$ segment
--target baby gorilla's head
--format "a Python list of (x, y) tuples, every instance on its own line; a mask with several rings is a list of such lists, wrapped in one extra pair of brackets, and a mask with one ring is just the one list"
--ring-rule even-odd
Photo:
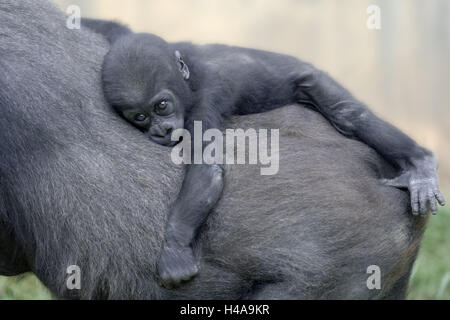
[(171, 141), (171, 135), (174, 130), (184, 127), (184, 115), (192, 100), (191, 91), (187, 83), (189, 76), (189, 70), (178, 51), (171, 48), (169, 44), (159, 37), (148, 34), (132, 34), (120, 38), (112, 44), (111, 48), (104, 61), (102, 74), (104, 91), (107, 102), (120, 114), (127, 120), (146, 134), (152, 140), (162, 145), (173, 146), (176, 142)]

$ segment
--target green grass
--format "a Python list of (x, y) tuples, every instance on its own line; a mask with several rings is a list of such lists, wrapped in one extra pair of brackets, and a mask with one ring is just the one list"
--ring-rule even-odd
[[(430, 217), (428, 227), (424, 237), (417, 261), (414, 267), (408, 295), (408, 299), (450, 299), (450, 211), (441, 210), (437, 216)], [(51, 296), (47, 289), (42, 285), (36, 277), (31, 274), (26, 274), (16, 277), (0, 277), (0, 299), (35, 299), (42, 300), (51, 299)]]
[(413, 269), (412, 277), (410, 282), (409, 289), (408, 299), (450, 299), (450, 211), (446, 210), (441, 210), (438, 215), (430, 217), (426, 232), (420, 249), (418, 258)]
[(46, 300), (51, 299), (51, 294), (41, 282), (31, 273), (27, 273), (19, 276), (13, 277), (0, 277), (0, 300)]

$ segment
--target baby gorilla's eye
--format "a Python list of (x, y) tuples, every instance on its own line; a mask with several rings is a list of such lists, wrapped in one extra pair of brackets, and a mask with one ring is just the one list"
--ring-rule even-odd
[(166, 100), (161, 100), (161, 101), (155, 104), (154, 109), (156, 113), (157, 114), (161, 116), (167, 116), (173, 113), (173, 104)]
[(161, 110), (165, 110), (167, 108), (168, 104), (168, 102), (164, 100), (160, 102), (156, 105), (157, 110), (158, 109)]
[(147, 115), (142, 113), (138, 113), (140, 114), (136, 114), (134, 118), (135, 121), (140, 122), (145, 121), (147, 119)]

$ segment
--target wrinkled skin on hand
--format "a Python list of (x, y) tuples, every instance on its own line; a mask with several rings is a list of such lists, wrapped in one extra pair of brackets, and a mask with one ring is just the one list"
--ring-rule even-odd
[(410, 191), (412, 213), (417, 216), (418, 215), (426, 216), (430, 210), (433, 214), (437, 214), (438, 208), (436, 201), (443, 207), (445, 204), (445, 200), (439, 189), (437, 177), (437, 171), (438, 163), (437, 158), (431, 155), (414, 161), (409, 169), (405, 170), (402, 174), (395, 178), (382, 180), (387, 185), (399, 188), (406, 188)]

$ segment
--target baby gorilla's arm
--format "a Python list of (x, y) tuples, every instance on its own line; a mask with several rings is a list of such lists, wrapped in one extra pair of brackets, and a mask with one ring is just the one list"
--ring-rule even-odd
[(223, 169), (218, 165), (197, 165), (193, 164), (187, 166), (185, 177), (178, 197), (174, 203), (170, 213), (166, 228), (166, 241), (160, 258), (158, 262), (157, 268), (163, 287), (170, 288), (180, 285), (182, 281), (187, 281), (197, 274), (198, 270), (195, 259), (192, 252), (191, 243), (195, 236), (197, 230), (204, 221), (213, 207), (221, 196), (223, 188)]
[(373, 148), (387, 160), (399, 168), (401, 172), (399, 176), (391, 180), (383, 180), (387, 185), (409, 189), (411, 197), (411, 207), (414, 215), (426, 215), (429, 209), (434, 215), (437, 211), (436, 199), (441, 205), (445, 205), (445, 200), (439, 190), (437, 178), (437, 159), (432, 153), (422, 147), (398, 129), (374, 115), (365, 105), (358, 101), (344, 88), (325, 73), (305, 63), (303, 69), (291, 75), (294, 82), (297, 101), (311, 105), (333, 124), (336, 129), (345, 135), (358, 139)]

